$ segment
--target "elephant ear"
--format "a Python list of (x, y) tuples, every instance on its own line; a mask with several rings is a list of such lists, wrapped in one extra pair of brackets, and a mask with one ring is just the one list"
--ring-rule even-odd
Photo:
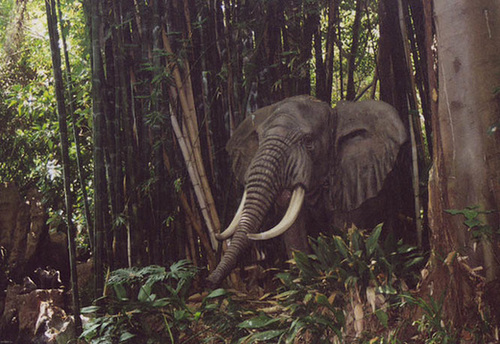
[(364, 201), (377, 196), (381, 190), (387, 176), (394, 167), (400, 148), (407, 140), (407, 134), (404, 126), (400, 119), (396, 110), (388, 104), (380, 101), (363, 101), (354, 103), (348, 102), (340, 102), (334, 110), (337, 114), (337, 127), (334, 134), (334, 148), (332, 152), (333, 156), (330, 161), (335, 165), (331, 168), (330, 184), (332, 188), (331, 200), (335, 208), (343, 212), (351, 211), (360, 207)]
[(245, 180), (245, 174), (251, 162), (257, 151), (259, 144), (259, 138), (258, 134), (260, 126), (270, 117), (275, 109), (280, 103), (277, 103), (260, 109), (253, 113), (248, 115), (245, 119), (236, 129), (226, 145), (226, 150), (228, 151), (232, 164), (232, 169), (237, 179), (240, 183), (244, 184)]

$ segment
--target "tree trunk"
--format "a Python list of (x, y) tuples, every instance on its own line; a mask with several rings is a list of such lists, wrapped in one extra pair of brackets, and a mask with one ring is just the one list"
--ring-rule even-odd
[(92, 64), (92, 108), (93, 118), (94, 170), (94, 239), (95, 239), (93, 247), (95, 284), (95, 299), (103, 296), (104, 284), (103, 252), (105, 235), (105, 218), (107, 210), (106, 201), (106, 185), (103, 148), (104, 124), (104, 119), (102, 93), (104, 80), (101, 79), (102, 71), (102, 61), (100, 39), (99, 33), (101, 26), (100, 1), (96, 0), (90, 0), (91, 24)]
[(61, 66), (61, 59), (59, 45), (59, 35), (57, 29), (57, 24), (56, 5), (54, 0), (47, 0), (45, 1), (52, 59), (55, 87), (59, 125), (60, 140), (63, 171), (64, 192), (65, 196), (66, 218), (69, 259), (72, 291), (72, 300), (73, 312), (75, 319), (76, 334), (79, 335), (82, 329), (82, 325), (80, 317), (79, 294), (78, 289), (76, 263), (75, 230), (72, 219), (72, 210), (73, 206), (72, 201), (70, 178), (70, 166), (68, 136), (66, 117), (66, 108), (64, 94), (64, 87)]
[(355, 17), (352, 29), (353, 38), (352, 40), (351, 49), (348, 61), (348, 69), (347, 92), (346, 99), (350, 101), (354, 100), (356, 95), (355, 83), (354, 78), (354, 72), (356, 68), (356, 61), (358, 49), (359, 36), (359, 32), (361, 24), (361, 18), (363, 14), (361, 8), (362, 0), (356, 0), (356, 10)]
[[(494, 93), (499, 84), (500, 64), (497, 57), (500, 47), (500, 3), (496, 0), (435, 0), (435, 18), (439, 59), (439, 108), (433, 119), (434, 164), (429, 183), (431, 243), (434, 270), (430, 278), (436, 295), (445, 295), (444, 314), (455, 326), (462, 327), (471, 317), (471, 306), (481, 313), (475, 299), (481, 295), (476, 293), (480, 286), (470, 268), (478, 268), (486, 284), (498, 281), (498, 257), (497, 236), (493, 233), (499, 228), (500, 190), (500, 134), (497, 129), (500, 119), (499, 97)], [(477, 207), (476, 211), (468, 214), (488, 227), (471, 228), (465, 225), (460, 212), (465, 213), (469, 207)], [(489, 294), (485, 293), (480, 303), (489, 304)], [(490, 311), (498, 313), (498, 305), (490, 305)], [(459, 215), (451, 215), (445, 210), (454, 210)]]

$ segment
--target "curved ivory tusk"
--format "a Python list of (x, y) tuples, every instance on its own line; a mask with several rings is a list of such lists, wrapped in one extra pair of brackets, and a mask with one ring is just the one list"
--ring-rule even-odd
[(294, 189), (288, 208), (283, 218), (280, 223), (273, 228), (265, 232), (259, 233), (250, 233), (246, 235), (252, 240), (266, 240), (274, 238), (282, 234), (288, 230), (293, 224), (297, 218), (303, 203), (305, 194), (305, 189), (300, 186)]
[(241, 217), (247, 193), (246, 190), (245, 190), (239, 207), (232, 221), (224, 232), (215, 234), (216, 239), (221, 241), (230, 238), (235, 232), (238, 226), (239, 221)]

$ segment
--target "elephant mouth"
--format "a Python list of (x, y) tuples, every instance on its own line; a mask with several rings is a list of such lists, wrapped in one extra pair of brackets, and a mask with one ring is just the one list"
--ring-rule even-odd
[[(299, 214), (305, 198), (305, 189), (303, 185), (296, 185), (293, 190), (286, 189), (280, 193), (275, 202), (281, 207), (285, 207), (288, 206), (285, 214), (279, 223), (271, 229), (261, 233), (248, 233), (247, 237), (252, 240), (268, 240), (276, 237), (284, 233), (293, 225)], [(225, 231), (216, 235), (217, 240), (225, 240), (231, 237), (237, 230), (242, 215), (247, 194), (245, 191), (238, 209), (235, 216), (230, 224)]]
[(292, 196), (292, 191), (294, 190), (286, 189), (279, 193), (279, 194), (276, 200), (276, 204), (281, 208), (283, 208), (287, 207), (289, 203)]

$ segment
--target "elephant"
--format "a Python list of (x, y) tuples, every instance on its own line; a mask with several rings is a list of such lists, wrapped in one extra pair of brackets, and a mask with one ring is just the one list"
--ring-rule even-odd
[[(408, 139), (407, 131), (396, 110), (390, 105), (381, 101), (369, 100), (357, 102), (340, 102), (335, 108), (311, 96), (303, 95), (288, 98), (263, 108), (248, 116), (237, 128), (228, 142), (226, 148), (232, 161), (232, 168), (238, 181), (244, 185), (244, 191), (240, 205), (233, 220), (226, 230), (215, 236), (220, 240), (232, 239), (220, 262), (207, 278), (209, 286), (216, 287), (227, 277), (244, 251), (250, 247), (253, 240), (266, 240), (282, 235), (288, 254), (296, 250), (308, 252), (308, 227), (311, 219), (321, 217), (328, 221), (354, 212), (370, 200), (375, 199), (383, 187), (385, 179), (394, 167), (400, 148)], [(270, 230), (258, 232), (269, 211), (275, 205), (286, 211), (281, 221)]]

